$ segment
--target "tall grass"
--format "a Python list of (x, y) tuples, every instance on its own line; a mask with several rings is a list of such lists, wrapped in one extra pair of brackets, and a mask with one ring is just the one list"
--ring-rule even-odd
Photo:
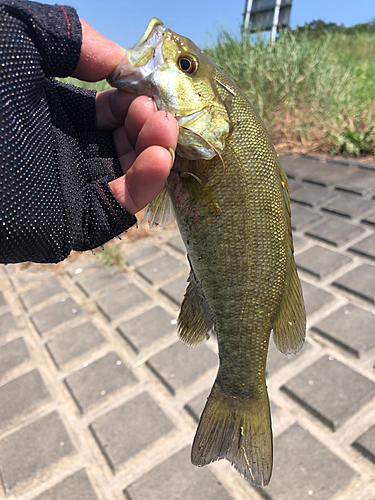
[[(283, 31), (274, 44), (260, 36), (253, 40), (245, 33), (236, 36), (222, 29), (211, 46), (204, 51), (247, 95), (269, 128), (275, 143), (281, 149), (298, 149), (306, 151), (318, 150), (327, 152), (353, 154), (375, 153), (375, 130), (370, 129), (375, 122), (375, 36), (371, 34), (349, 35), (338, 33), (328, 33), (317, 38), (311, 38), (307, 32), (300, 34), (290, 31)], [(356, 141), (351, 140), (351, 133), (356, 134)]]

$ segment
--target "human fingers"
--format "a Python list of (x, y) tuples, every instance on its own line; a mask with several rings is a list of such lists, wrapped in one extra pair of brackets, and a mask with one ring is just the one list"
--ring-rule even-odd
[(169, 150), (163, 147), (154, 145), (146, 149), (138, 156), (126, 175), (110, 182), (109, 186), (117, 199), (129, 213), (135, 214), (147, 206), (161, 191), (169, 174), (173, 162), (174, 156)]

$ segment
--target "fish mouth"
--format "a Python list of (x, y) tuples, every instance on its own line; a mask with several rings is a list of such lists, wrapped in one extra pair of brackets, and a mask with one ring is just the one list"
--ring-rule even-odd
[(145, 32), (135, 46), (131, 49), (127, 50), (125, 58), (121, 61), (113, 72), (107, 79), (108, 82), (111, 86), (144, 95), (153, 96), (151, 89), (151, 83), (148, 78), (154, 71), (164, 63), (164, 59), (162, 51), (163, 38), (166, 29), (162, 22), (157, 18), (153, 18), (149, 23)]

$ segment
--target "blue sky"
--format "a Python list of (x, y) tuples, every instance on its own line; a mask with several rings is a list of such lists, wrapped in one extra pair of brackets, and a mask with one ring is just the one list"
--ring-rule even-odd
[[(210, 34), (214, 34), (219, 25), (235, 33), (241, 22), (246, 0), (145, 0), (136, 1), (116, 0), (67, 0), (59, 2), (75, 7), (80, 17), (88, 22), (98, 31), (126, 48), (133, 46), (144, 32), (149, 20), (153, 17), (159, 17), (167, 27), (180, 34), (189, 37), (198, 45), (203, 46), (210, 43)], [(322, 19), (327, 22), (334, 22), (348, 26), (369, 21), (375, 17), (375, 0), (294, 0), (291, 13), (291, 26), (302, 25), (315, 19)], [(43, 0), (47, 3), (55, 4), (57, 0)]]

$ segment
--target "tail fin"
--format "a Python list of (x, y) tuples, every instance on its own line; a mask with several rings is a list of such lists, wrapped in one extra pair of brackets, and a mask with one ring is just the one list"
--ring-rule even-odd
[(257, 486), (264, 486), (268, 484), (271, 476), (273, 454), (271, 420), (268, 397), (266, 389), (257, 397), (249, 401), (230, 395), (225, 395), (217, 383), (215, 382), (201, 417), (192, 447), (191, 461), (194, 465), (203, 466), (220, 459), (227, 459), (240, 473), (245, 478)]

